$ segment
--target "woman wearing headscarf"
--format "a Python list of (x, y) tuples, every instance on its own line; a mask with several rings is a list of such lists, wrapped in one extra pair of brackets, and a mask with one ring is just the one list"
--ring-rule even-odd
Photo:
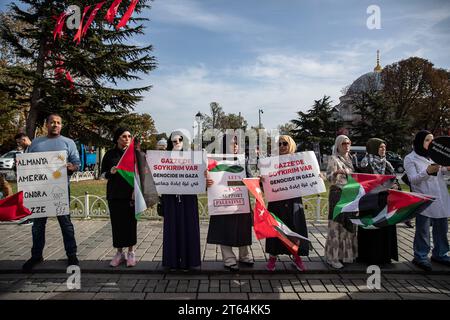
[[(128, 267), (133, 267), (136, 263), (135, 253), (133, 249), (137, 242), (137, 221), (135, 217), (133, 195), (133, 189), (125, 179), (117, 173), (117, 165), (131, 142), (132, 137), (130, 131), (125, 128), (118, 128), (114, 134), (113, 140), (115, 147), (105, 153), (102, 162), (101, 173), (104, 173), (107, 180), (107, 198), (112, 229), (113, 246), (117, 251), (109, 264), (114, 268), (126, 261)], [(123, 251), (123, 247), (128, 247), (128, 252), (126, 257)]]
[(414, 150), (405, 157), (404, 162), (405, 171), (411, 184), (411, 191), (431, 195), (436, 197), (435, 201), (427, 208), (416, 216), (416, 227), (414, 241), (414, 258), (412, 262), (420, 268), (426, 271), (431, 271), (432, 267), (428, 257), (430, 249), (430, 225), (432, 226), (433, 246), (431, 261), (445, 265), (450, 267), (449, 244), (447, 236), (448, 228), (448, 219), (450, 216), (450, 198), (446, 184), (443, 175), (449, 173), (450, 167), (443, 167), (435, 163), (429, 158), (428, 151), (429, 146), (434, 138), (430, 131), (422, 130), (417, 133), (414, 139), (413, 146)]
[(352, 263), (357, 256), (358, 252), (357, 246), (356, 227), (349, 221), (338, 222), (333, 220), (333, 211), (341, 196), (342, 188), (347, 184), (347, 175), (355, 171), (354, 163), (357, 161), (350, 154), (351, 141), (346, 135), (341, 135), (336, 138), (332, 151), (332, 155), (329, 159), (327, 169), (327, 178), (330, 183), (329, 200), (328, 232), (325, 247), (325, 255), (326, 261), (332, 268), (339, 269), (343, 267), (342, 261), (345, 263)]
[[(173, 270), (180, 269), (184, 271), (200, 266), (201, 262), (200, 249), (200, 236), (199, 217), (197, 195), (183, 195), (161, 194), (161, 202), (164, 219), (163, 246), (163, 256), (162, 265), (166, 268)], [(190, 143), (186, 134), (179, 130), (172, 132), (168, 140), (167, 151), (185, 151), (190, 150)]]
[[(396, 224), (378, 229), (366, 229), (358, 227), (357, 237), (358, 241), (358, 262), (380, 265), (390, 263), (392, 259), (398, 261), (398, 250), (397, 243)], [(366, 148), (367, 154), (361, 161), (358, 170), (363, 173), (389, 175), (395, 175), (395, 171), (390, 162), (386, 160), (386, 141), (376, 138), (372, 138), (367, 141)], [(392, 188), (400, 191), (400, 186), (397, 180)]]
[[(252, 224), (252, 213), (246, 213), (219, 215), (211, 215), (209, 225), (207, 239), (207, 243), (220, 245), (223, 260), (225, 268), (231, 271), (238, 271), (239, 269), (237, 262), (249, 266), (253, 266), (254, 262), (250, 254), (250, 247), (252, 243), (252, 236), (251, 232)], [(239, 154), (239, 149), (238, 140), (236, 135), (225, 134), (222, 140), (222, 152), (225, 154)], [(239, 255), (239, 261), (233, 251), (233, 247), (238, 247)], [(247, 177), (252, 177), (247, 162), (246, 164), (246, 173)], [(213, 180), (208, 178), (207, 185), (209, 187), (213, 184)]]
[[(296, 198), (270, 202), (268, 204), (268, 211), (273, 213), (286, 225), (293, 231), (305, 237), (308, 237), (308, 233), (304, 211), (301, 197)], [(266, 238), (265, 250), (269, 255), (269, 259), (266, 268), (270, 271), (274, 271), (278, 255), (282, 254), (291, 255), (291, 253), (283, 243), (277, 238)], [(296, 145), (294, 140), (288, 135), (282, 135), (279, 139), (279, 155), (295, 154), (296, 150)], [(305, 241), (301, 241), (298, 250), (298, 255), (294, 257), (293, 262), (298, 271), (305, 271), (306, 269), (300, 256), (309, 256), (309, 242)]]

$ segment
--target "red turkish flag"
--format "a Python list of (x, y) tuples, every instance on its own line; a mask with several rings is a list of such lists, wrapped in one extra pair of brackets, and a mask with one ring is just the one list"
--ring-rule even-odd
[(61, 37), (63, 28), (64, 26), (65, 19), (67, 16), (66, 12), (63, 12), (57, 19), (53, 34), (54, 38), (55, 41), (57, 37)]
[(114, 19), (117, 14), (118, 9), (122, 1), (123, 0), (115, 0), (110, 7), (107, 12), (105, 19), (106, 20), (111, 24), (113, 23)]
[(0, 221), (12, 221), (21, 219), (27, 216), (31, 215), (30, 210), (23, 206), (23, 191), (15, 194), (4, 199), (0, 200)]
[(86, 13), (87, 13), (91, 6), (87, 6), (86, 8), (85, 6), (83, 13), (78, 30), (73, 40), (77, 42), (77, 44), (79, 44), (81, 40), (82, 37), (83, 23)]
[(136, 6), (139, 0), (132, 0), (125, 14), (124, 14), (116, 28), (116, 30), (120, 29), (120, 28), (125, 26), (130, 18), (135, 9)]
[(85, 35), (89, 27), (95, 18), (96, 15), (101, 8), (105, 3), (107, 1), (102, 1), (104, 2), (99, 3), (95, 6), (88, 19), (86, 23), (83, 28), (82, 35), (83, 36)]

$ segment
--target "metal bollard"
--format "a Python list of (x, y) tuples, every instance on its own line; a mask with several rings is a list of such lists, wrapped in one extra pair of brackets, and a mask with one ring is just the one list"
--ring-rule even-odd
[(321, 206), (321, 200), (320, 195), (317, 195), (316, 206), (316, 222), (320, 220)]
[(85, 218), (83, 218), (87, 220), (91, 219), (90, 214), (89, 196), (89, 194), (86, 190), (85, 192), (85, 197), (84, 201), (85, 209)]

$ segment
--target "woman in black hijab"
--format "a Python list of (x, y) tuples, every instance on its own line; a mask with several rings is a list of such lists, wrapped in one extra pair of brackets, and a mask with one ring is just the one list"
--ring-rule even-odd
[[(134, 212), (133, 189), (125, 179), (117, 173), (117, 166), (125, 151), (130, 144), (132, 137), (130, 131), (126, 128), (120, 128), (115, 131), (113, 139), (115, 146), (113, 149), (107, 151), (102, 161), (101, 173), (104, 173), (107, 180), (107, 197), (112, 229), (113, 245), (117, 250), (110, 264), (113, 268), (126, 261), (128, 267), (133, 267), (136, 263), (135, 254), (133, 248), (137, 242), (137, 223)], [(128, 252), (126, 257), (123, 251), (123, 247), (128, 247)]]

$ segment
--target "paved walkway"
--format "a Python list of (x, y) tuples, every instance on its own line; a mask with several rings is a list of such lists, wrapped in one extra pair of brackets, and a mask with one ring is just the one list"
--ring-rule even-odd
[(237, 299), (241, 300), (254, 299), (442, 299), (450, 299), (450, 268), (434, 264), (433, 272), (426, 274), (411, 264), (413, 230), (398, 226), (399, 262), (381, 268), (381, 288), (372, 290), (367, 287), (367, 265), (351, 264), (338, 271), (330, 270), (323, 260), (327, 226), (325, 222), (308, 223), (312, 249), (309, 257), (304, 259), (308, 272), (300, 273), (294, 268), (288, 257), (282, 257), (275, 273), (268, 273), (265, 269), (266, 257), (264, 251), (264, 241), (254, 240), (251, 249), (256, 262), (254, 268), (242, 267), (239, 273), (233, 274), (224, 269), (219, 248), (215, 245), (206, 244), (207, 222), (201, 222), (202, 267), (189, 273), (165, 273), (161, 267), (162, 249), (162, 223), (158, 221), (145, 221), (138, 223), (137, 267), (133, 268), (120, 267), (113, 269), (108, 265), (113, 252), (109, 220), (74, 220), (81, 271), (81, 288), (72, 290), (67, 289), (66, 259), (59, 226), (56, 220), (50, 219), (47, 225), (47, 243), (44, 253), (45, 262), (37, 267), (34, 274), (21, 274), (21, 264), (30, 257), (31, 239), (31, 227), (0, 223), (0, 300), (9, 299)]

